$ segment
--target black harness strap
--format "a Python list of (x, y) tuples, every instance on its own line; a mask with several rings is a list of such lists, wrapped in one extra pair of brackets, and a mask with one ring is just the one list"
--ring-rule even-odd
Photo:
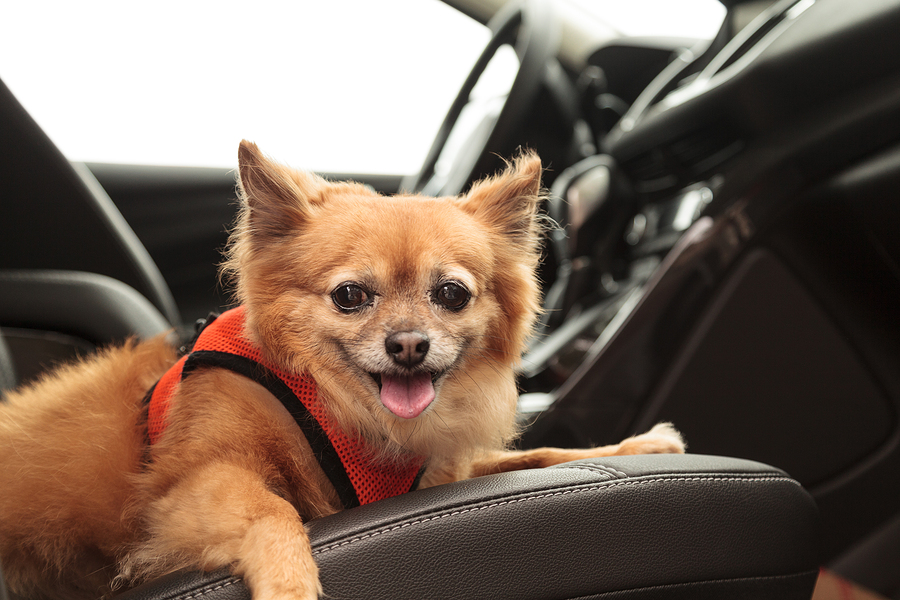
[(408, 491), (408, 492), (415, 491), (418, 487), (424, 474), (426, 470), (427, 462), (425, 462), (421, 467), (417, 473)]
[[(305, 436), (322, 469), (334, 487), (344, 508), (352, 508), (360, 505), (360, 501), (345, 469), (339, 455), (319, 423), (295, 394), (281, 379), (266, 367), (251, 359), (229, 353), (202, 350), (193, 352), (185, 362), (182, 373), (182, 380), (197, 368), (205, 366), (223, 368), (243, 376), (261, 385), (281, 402), (295, 420)], [(422, 472), (421, 470), (413, 484), (412, 489), (416, 488)]]

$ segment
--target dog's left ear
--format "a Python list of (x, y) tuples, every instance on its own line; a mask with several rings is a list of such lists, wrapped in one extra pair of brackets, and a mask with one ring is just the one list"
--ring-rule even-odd
[(507, 165), (506, 169), (497, 175), (482, 180), (474, 184), (471, 190), (462, 200), (462, 208), (483, 222), (487, 223), (519, 245), (533, 249), (539, 236), (537, 213), (542, 197), (541, 179), (542, 169), (540, 158), (532, 151), (525, 151)]

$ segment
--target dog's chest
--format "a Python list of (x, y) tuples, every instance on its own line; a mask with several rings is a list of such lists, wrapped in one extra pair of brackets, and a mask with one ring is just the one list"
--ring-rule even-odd
[(197, 337), (190, 352), (186, 354), (160, 379), (148, 395), (148, 437), (151, 444), (156, 443), (164, 433), (171, 404), (176, 400), (180, 383), (199, 367), (212, 367), (226, 369), (248, 378), (263, 386), (284, 405), (304, 434), (322, 469), (336, 490), (345, 509), (408, 492), (417, 487), (423, 469), (424, 459), (395, 464), (376, 461), (363, 439), (348, 435), (336, 426), (318, 397), (316, 382), (307, 374), (287, 373), (264, 360), (258, 348), (244, 337), (244, 308), (237, 307), (209, 320)]

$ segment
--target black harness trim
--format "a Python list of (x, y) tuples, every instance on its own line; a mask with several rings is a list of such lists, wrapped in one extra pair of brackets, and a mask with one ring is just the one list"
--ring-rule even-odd
[[(319, 423), (289, 387), (274, 373), (264, 366), (251, 359), (229, 353), (202, 350), (191, 353), (185, 363), (182, 372), (182, 380), (199, 367), (215, 367), (227, 369), (260, 384), (281, 402), (301, 429), (321, 467), (334, 487), (344, 508), (352, 508), (360, 505), (360, 501), (345, 469), (339, 455)], [(418, 485), (419, 475), (417, 475), (413, 490)]]

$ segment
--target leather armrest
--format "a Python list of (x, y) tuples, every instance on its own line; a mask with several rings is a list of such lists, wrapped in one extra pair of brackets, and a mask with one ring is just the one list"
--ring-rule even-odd
[[(327, 598), (385, 599), (449, 597), (492, 599), (591, 598), (810, 598), (817, 573), (817, 510), (811, 498), (800, 485), (779, 470), (752, 461), (696, 455), (651, 455), (584, 460), (545, 469), (505, 473), (414, 492), (310, 522), (307, 527)], [(178, 573), (135, 589), (121, 596), (129, 600), (250, 598), (242, 582), (223, 569), (212, 573)]]

